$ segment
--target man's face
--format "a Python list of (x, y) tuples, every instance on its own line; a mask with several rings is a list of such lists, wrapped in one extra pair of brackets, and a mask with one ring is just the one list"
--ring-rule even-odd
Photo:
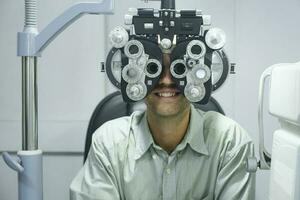
[(173, 82), (171, 73), (170, 72), (170, 56), (167, 54), (163, 54), (163, 70), (162, 75), (158, 83), (152, 91), (146, 98), (146, 104), (149, 111), (159, 116), (164, 117), (168, 117), (175, 116), (183, 112), (184, 110), (189, 109), (190, 105), (189, 101), (184, 97), (176, 87), (175, 83)]

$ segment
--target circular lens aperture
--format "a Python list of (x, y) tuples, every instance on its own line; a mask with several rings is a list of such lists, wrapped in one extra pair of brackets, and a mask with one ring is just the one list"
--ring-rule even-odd
[(186, 69), (185, 65), (182, 63), (177, 63), (174, 67), (174, 71), (177, 75), (181, 75), (185, 73)]
[(174, 61), (171, 64), (170, 71), (173, 77), (178, 78), (182, 78), (186, 76), (187, 72), (187, 68), (184, 60), (180, 59), (178, 59)]
[(202, 49), (199, 45), (195, 45), (191, 48), (191, 52), (194, 54), (201, 54), (202, 50)]
[(146, 76), (151, 77), (149, 78), (154, 78), (159, 76), (161, 74), (162, 70), (162, 66), (160, 62), (156, 59), (149, 59), (147, 63), (145, 68), (145, 72)]
[(137, 54), (139, 51), (139, 49), (137, 45), (131, 45), (129, 48), (130, 55), (131, 54)]
[(204, 43), (202, 41), (198, 40), (193, 40), (188, 44), (186, 49), (188, 57), (195, 60), (198, 60), (204, 56), (206, 52), (206, 48)]
[(132, 59), (136, 59), (140, 57), (143, 54), (144, 50), (143, 44), (140, 41), (136, 40), (131, 40), (128, 42), (127, 43), (124, 48), (124, 52), (127, 57)]

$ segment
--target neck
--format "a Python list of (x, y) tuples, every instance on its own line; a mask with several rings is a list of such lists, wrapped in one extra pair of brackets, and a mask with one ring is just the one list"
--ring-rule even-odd
[(160, 116), (148, 110), (147, 113), (147, 118), (149, 126), (151, 132), (155, 142), (166, 151), (170, 154), (176, 147), (181, 141), (184, 137), (188, 127), (190, 115), (190, 106), (188, 106), (185, 110), (174, 116)]

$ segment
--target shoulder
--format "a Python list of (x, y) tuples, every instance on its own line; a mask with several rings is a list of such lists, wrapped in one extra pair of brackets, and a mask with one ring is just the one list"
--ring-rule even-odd
[(239, 124), (230, 118), (219, 113), (214, 111), (210, 111), (206, 112), (202, 112), (203, 121), (204, 129), (214, 129), (220, 131), (225, 131), (232, 127), (233, 126), (239, 126)]
[(253, 142), (250, 136), (244, 128), (239, 125), (236, 121), (217, 112), (213, 111), (209, 111), (207, 112), (203, 112), (201, 113), (203, 117), (203, 132), (204, 136), (207, 141), (208, 142), (217, 144), (227, 148), (228, 151), (240, 148), (245, 145), (246, 145)]
[(96, 145), (108, 150), (112, 148), (114, 148), (127, 141), (128, 141), (130, 134), (132, 126), (141, 116), (143, 112), (137, 111), (128, 116), (127, 116), (111, 120), (106, 122), (95, 131), (93, 135), (93, 143)]

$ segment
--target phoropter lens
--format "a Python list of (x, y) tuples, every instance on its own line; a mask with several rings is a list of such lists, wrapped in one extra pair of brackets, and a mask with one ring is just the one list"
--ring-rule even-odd
[(139, 50), (137, 45), (131, 45), (129, 48), (129, 52), (132, 54), (137, 54)]
[(188, 52), (186, 52), (188, 57), (195, 60), (198, 60), (204, 56), (206, 52), (206, 47), (204, 43), (202, 41), (198, 40), (192, 40), (187, 46), (186, 51)]
[(202, 49), (199, 45), (195, 45), (191, 48), (191, 52), (194, 54), (201, 54), (202, 50)]
[(136, 59), (142, 56), (143, 52), (144, 52), (144, 48), (142, 43), (140, 41), (136, 40), (132, 40), (128, 41), (124, 48), (124, 52), (127, 57), (132, 59)]
[(150, 74), (154, 74), (157, 73), (158, 69), (158, 68), (157, 64), (153, 63), (151, 63), (147, 65), (147, 70)]
[(173, 77), (177, 78), (181, 78), (185, 77), (187, 72), (187, 68), (184, 60), (180, 59), (178, 59), (172, 62), (170, 67), (170, 71)]
[(144, 71), (146, 75), (147, 76), (151, 78), (154, 78), (160, 75), (162, 70), (162, 66), (160, 62), (156, 59), (149, 59), (147, 62), (146, 66)]
[(181, 75), (185, 73), (186, 68), (184, 64), (180, 63), (176, 64), (174, 67), (174, 71), (177, 75)]

